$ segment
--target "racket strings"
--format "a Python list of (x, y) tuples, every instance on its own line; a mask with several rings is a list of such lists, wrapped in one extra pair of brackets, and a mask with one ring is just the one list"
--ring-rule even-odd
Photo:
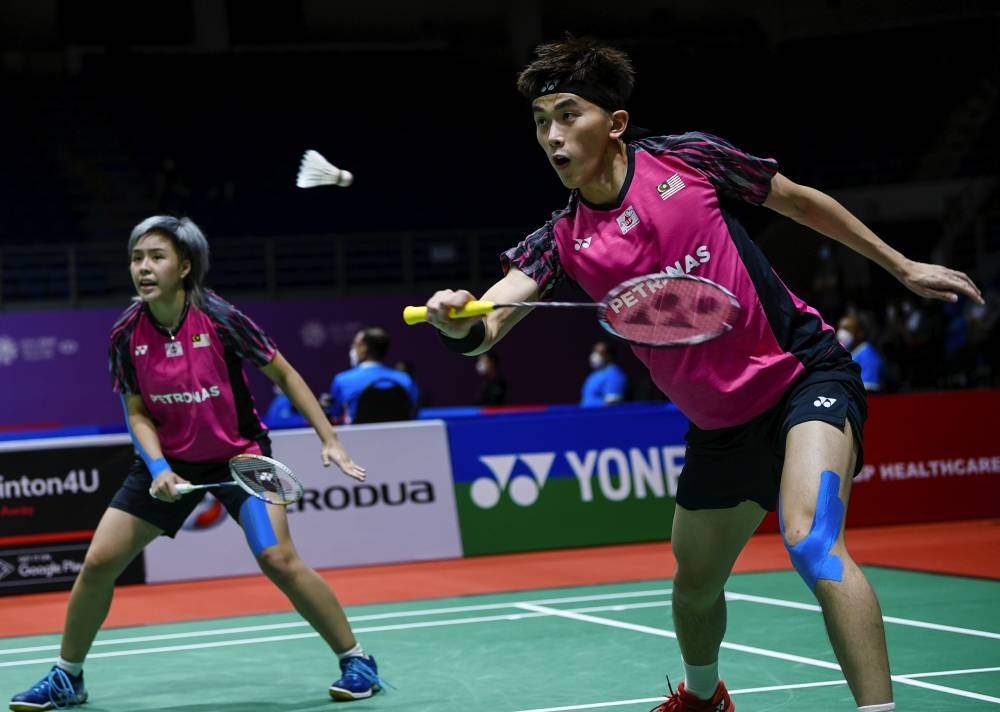
[(277, 467), (264, 464), (253, 459), (231, 463), (233, 475), (259, 496), (267, 501), (277, 504), (288, 504), (298, 500), (301, 488), (297, 481), (289, 477)]
[(601, 318), (608, 330), (632, 342), (648, 345), (695, 344), (711, 339), (731, 329), (735, 323), (740, 312), (739, 304), (731, 294), (711, 283), (691, 278), (670, 278), (662, 279), (646, 278), (627, 283), (607, 296)]

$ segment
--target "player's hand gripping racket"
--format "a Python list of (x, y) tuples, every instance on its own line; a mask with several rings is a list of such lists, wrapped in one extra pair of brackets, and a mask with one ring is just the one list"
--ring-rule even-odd
[(269, 503), (286, 506), (300, 500), (305, 489), (289, 468), (275, 460), (261, 455), (243, 454), (230, 459), (229, 464), (232, 481), (199, 485), (184, 483), (176, 485), (177, 493), (185, 494), (196, 490), (230, 486), (240, 486), (252, 495)]
[[(526, 302), (496, 303), (489, 301), (470, 301), (460, 309), (451, 309), (451, 318), (482, 316), (498, 308), (535, 307), (562, 308), (593, 308), (602, 327), (612, 334), (634, 344), (655, 347), (662, 347), (698, 344), (721, 336), (734, 327), (742, 310), (737, 298), (725, 288), (709, 280), (688, 275), (671, 276), (661, 272), (630, 279), (613, 288), (601, 302)], [(427, 307), (407, 306), (403, 313), (404, 320), (409, 326), (426, 321)]]

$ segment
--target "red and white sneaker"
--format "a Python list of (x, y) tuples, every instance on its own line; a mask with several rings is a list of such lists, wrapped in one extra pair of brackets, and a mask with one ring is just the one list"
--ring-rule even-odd
[(685, 689), (684, 683), (680, 683), (676, 691), (671, 690), (671, 694), (663, 703), (649, 712), (735, 712), (735, 707), (723, 682), (720, 681), (712, 697), (708, 700), (704, 700), (693, 695)]

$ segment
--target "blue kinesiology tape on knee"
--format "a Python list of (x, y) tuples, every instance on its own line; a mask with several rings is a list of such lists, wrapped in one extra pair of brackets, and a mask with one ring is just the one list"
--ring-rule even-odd
[(834, 471), (822, 471), (820, 485), (812, 527), (806, 537), (794, 546), (789, 546), (784, 536), (784, 528), (779, 506), (779, 524), (784, 541), (794, 567), (813, 592), (819, 579), (842, 581), (843, 565), (839, 556), (830, 553), (838, 538), (844, 513), (844, 503), (839, 497), (840, 478)]
[(240, 523), (244, 531), (248, 543), (254, 555), (258, 556), (268, 547), (277, 545), (278, 541), (268, 514), (266, 503), (254, 497), (248, 497), (240, 507)]
[(132, 441), (136, 452), (145, 463), (151, 474), (153, 480), (162, 472), (171, 468), (166, 460), (162, 457), (154, 459), (150, 455), (142, 446), (134, 434), (131, 428), (126, 398), (122, 394), (121, 399), (124, 412), (127, 430)]

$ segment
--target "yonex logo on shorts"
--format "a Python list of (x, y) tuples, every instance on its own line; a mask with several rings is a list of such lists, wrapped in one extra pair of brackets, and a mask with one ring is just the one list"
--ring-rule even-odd
[(832, 406), (836, 401), (837, 399), (820, 396), (814, 401), (813, 405), (818, 407), (821, 406), (828, 408)]
[[(481, 456), (479, 460), (491, 471), (493, 478), (487, 477), (478, 478), (471, 485), (470, 496), (474, 504), (483, 509), (488, 509), (498, 505), (503, 490), (507, 490), (512, 501), (519, 506), (526, 507), (535, 503), (547, 479), (555, 458), (555, 452), (539, 452), (518, 454)], [(531, 471), (531, 476), (518, 475), (512, 477), (515, 465), (519, 459)]]

